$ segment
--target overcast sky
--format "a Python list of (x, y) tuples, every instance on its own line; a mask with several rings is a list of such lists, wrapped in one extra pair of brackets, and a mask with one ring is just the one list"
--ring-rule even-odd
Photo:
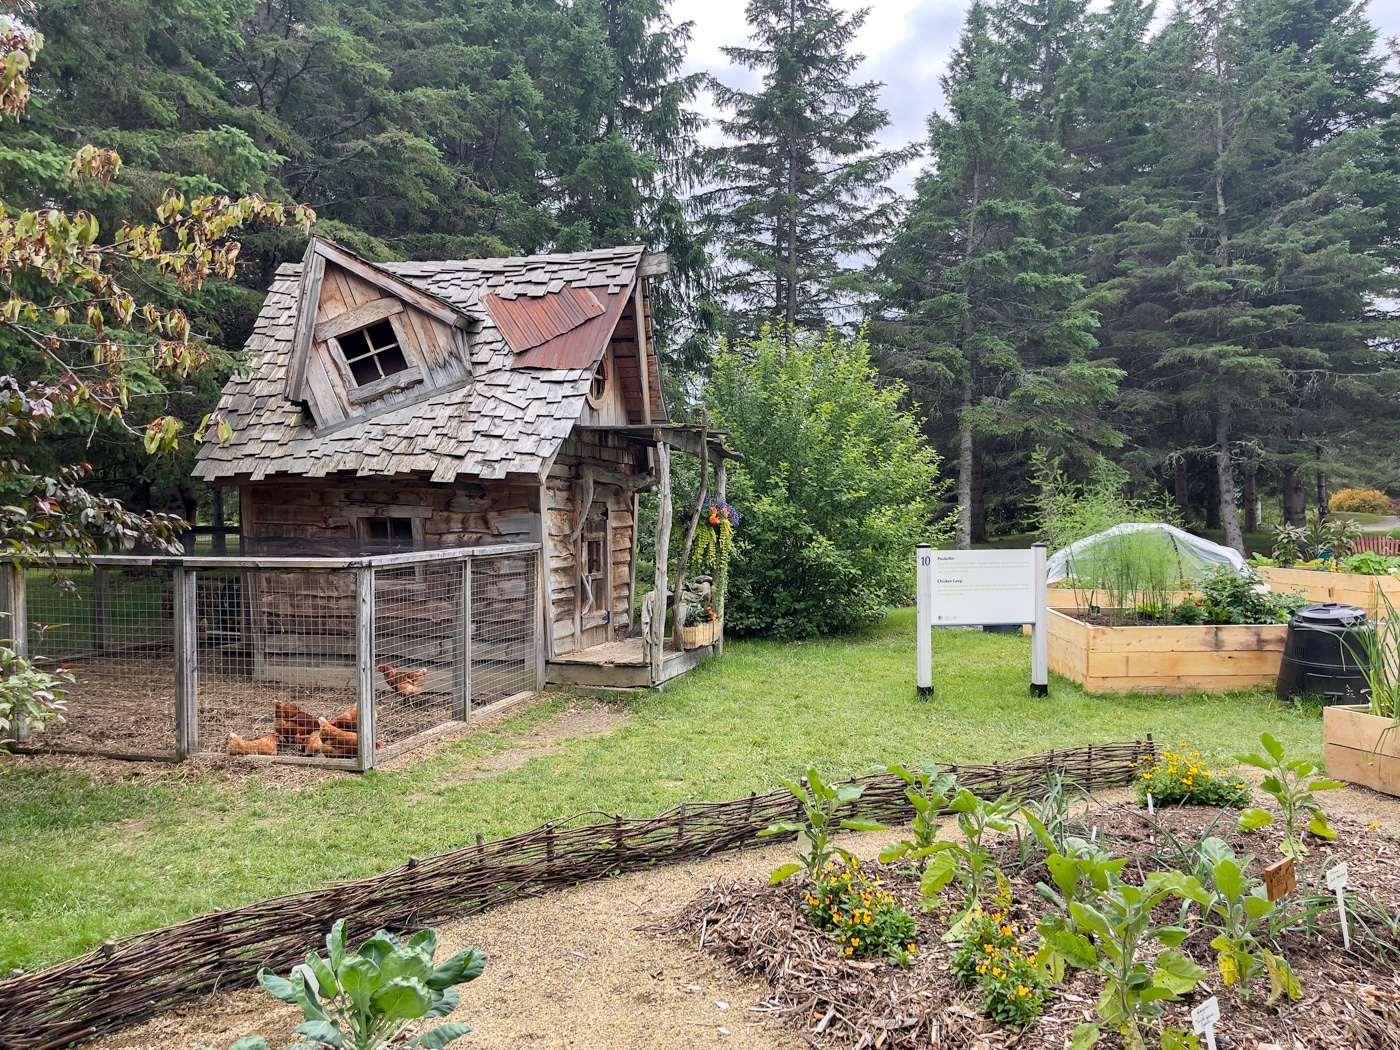
[[(959, 0), (836, 0), (837, 5), (852, 11), (867, 6), (871, 10), (855, 46), (866, 58), (860, 76), (884, 82), (881, 99), (893, 122), (881, 138), (884, 145), (896, 146), (924, 138), (924, 118), (941, 103), (939, 81), (958, 36), (967, 2)], [(731, 86), (754, 88), (758, 78), (730, 66), (720, 47), (746, 43), (745, 0), (671, 0), (672, 17), (678, 22), (693, 21), (693, 38), (689, 51), (688, 70), (706, 70)], [(1369, 11), (1383, 38), (1400, 34), (1400, 0), (1373, 0)], [(907, 190), (920, 163), (916, 163), (896, 180), (897, 189)], [(717, 133), (711, 128), (706, 140), (717, 141)], [(1159, 5), (1164, 12), (1169, 4), (1159, 0)]]

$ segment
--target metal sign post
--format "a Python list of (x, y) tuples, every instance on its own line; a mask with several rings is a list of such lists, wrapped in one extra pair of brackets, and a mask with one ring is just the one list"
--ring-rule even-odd
[(1031, 695), (1048, 696), (1046, 545), (1037, 543), (1029, 549), (1002, 551), (935, 551), (929, 544), (919, 544), (916, 552), (917, 634), (916, 657), (917, 693), (921, 700), (934, 695), (932, 664), (932, 627), (942, 626), (1032, 625)]

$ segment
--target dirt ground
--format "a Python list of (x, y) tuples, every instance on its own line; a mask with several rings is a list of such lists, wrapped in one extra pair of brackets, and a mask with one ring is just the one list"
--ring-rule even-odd
[[(758, 1050), (789, 1050), (810, 1045), (799, 1031), (769, 1016), (771, 990), (764, 981), (743, 975), (684, 941), (654, 933), (704, 890), (729, 880), (762, 879), (778, 864), (792, 858), (790, 842), (766, 848), (587, 884), (439, 926), (443, 953), (471, 945), (487, 950), (490, 961), (483, 976), (463, 989), (463, 1005), (453, 1018), (473, 1024), (474, 1032), (455, 1045), (464, 1050), (523, 1050), (527, 1047), (643, 1050), (717, 1046)], [(206, 1045), (225, 1047), (241, 1034), (264, 1034), (275, 1047), (289, 1041), (300, 1014), (256, 989), (217, 994), (171, 1011), (168, 1015), (90, 1044), (98, 1050), (149, 1050)], [(1378, 833), (1400, 836), (1400, 801), (1360, 789), (1349, 788), (1326, 793), (1327, 810), (1338, 817), (1379, 826)], [(536, 732), (533, 754), (554, 747), (561, 727), (594, 730), (620, 716), (605, 711), (574, 711)], [(900, 832), (896, 830), (845, 836), (842, 844), (867, 861)], [(487, 769), (510, 768), (531, 747), (523, 745), (491, 757)], [(1097, 800), (1106, 805), (1130, 801), (1130, 790), (1098, 792)]]
[[(129, 761), (80, 755), (42, 753), (5, 756), (6, 765), (60, 769), (89, 777), (98, 784), (194, 780), (208, 776), (228, 785), (255, 779), (269, 787), (284, 790), (307, 790), (329, 779), (358, 776), (355, 772), (304, 765), (290, 765), (212, 753), (200, 754), (183, 763)], [(524, 733), (509, 746), (485, 756), (455, 775), (454, 783), (520, 767), (533, 756), (557, 752), (570, 739), (604, 736), (627, 723), (626, 712), (595, 701), (583, 701)], [(396, 771), (444, 749), (464, 737), (477, 734), (521, 713), (533, 704), (551, 699), (550, 694), (540, 693), (514, 707), (425, 741), (422, 746), (376, 764), (377, 769), (388, 772)]]

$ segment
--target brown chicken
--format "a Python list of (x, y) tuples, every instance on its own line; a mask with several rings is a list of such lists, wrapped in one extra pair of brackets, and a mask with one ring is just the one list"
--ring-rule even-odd
[(276, 756), (278, 747), (279, 733), (273, 732), (259, 738), (250, 740), (243, 738), (235, 733), (230, 733), (230, 739), (228, 744), (227, 753), (231, 755), (257, 755)]
[(422, 691), (428, 672), (424, 669), (402, 671), (386, 663), (378, 664), (376, 669), (382, 674), (387, 684), (400, 696), (407, 697), (414, 695)]
[(327, 754), (319, 731), (314, 731), (305, 738), (303, 745), (304, 752), (309, 755), (323, 755)]
[(274, 728), (283, 741), (300, 741), (318, 728), (320, 721), (318, 717), (300, 708), (294, 703), (274, 700)]
[(350, 705), (334, 719), (330, 721), (330, 725), (340, 730), (344, 730), (353, 733), (357, 732), (358, 724), (358, 710), (357, 705)]
[(358, 752), (358, 736), (356, 732), (343, 730), (328, 722), (322, 722), (318, 734), (320, 738), (324, 754), (336, 757), (354, 757)]

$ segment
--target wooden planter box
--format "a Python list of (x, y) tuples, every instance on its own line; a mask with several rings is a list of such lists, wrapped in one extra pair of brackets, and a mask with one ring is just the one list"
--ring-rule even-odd
[(682, 648), (688, 650), (714, 644), (720, 636), (722, 631), (722, 619), (716, 619), (708, 622), (688, 627), (682, 627)]
[(1370, 714), (1365, 706), (1336, 705), (1323, 708), (1324, 755), (1326, 772), (1329, 777), (1368, 787), (1392, 795), (1400, 795), (1400, 729), (1394, 729), (1394, 720)]
[(1368, 610), (1372, 607), (1377, 591), (1385, 593), (1392, 603), (1400, 609), (1400, 579), (1388, 576), (1372, 576), (1307, 569), (1283, 569), (1275, 567), (1261, 567), (1259, 571), (1260, 578), (1279, 593), (1301, 592), (1313, 603), (1335, 602), (1352, 605)]
[(1052, 609), (1048, 610), (1048, 668), (1098, 694), (1220, 692), (1274, 684), (1279, 670), (1287, 629), (1285, 625), (1108, 627), (1091, 625)]

